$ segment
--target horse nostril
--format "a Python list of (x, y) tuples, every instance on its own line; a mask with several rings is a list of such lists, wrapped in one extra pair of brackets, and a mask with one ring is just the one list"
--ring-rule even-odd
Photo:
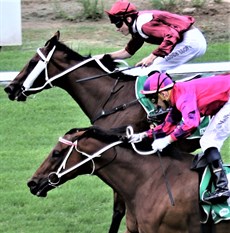
[(4, 88), (4, 91), (8, 94), (10, 94), (12, 92), (12, 88), (9, 86), (8, 86)]
[(37, 186), (37, 183), (33, 180), (31, 180), (27, 182), (27, 185), (29, 188), (33, 188)]

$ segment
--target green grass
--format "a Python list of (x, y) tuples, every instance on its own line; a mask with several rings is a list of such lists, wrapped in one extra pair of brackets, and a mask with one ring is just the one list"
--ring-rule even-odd
[[(88, 120), (75, 102), (70, 97), (67, 93), (57, 88), (40, 93), (34, 98), (29, 99), (26, 103), (11, 102), (7, 98), (2, 86), (0, 88), (0, 112), (1, 126), (0, 141), (1, 145), (0, 156), (1, 163), (0, 182), (0, 199), (1, 203), (0, 214), (0, 233), (69, 233), (77, 232), (80, 233), (97, 233), (106, 232), (109, 226), (111, 220), (112, 208), (112, 190), (96, 177), (88, 176), (83, 176), (76, 179), (65, 184), (60, 188), (51, 191), (46, 199), (41, 199), (31, 195), (26, 185), (27, 181), (47, 155), (52, 148), (56, 143), (59, 136), (61, 136), (70, 129), (76, 127), (84, 127), (90, 125)], [(43, 46), (46, 41), (49, 37), (47, 31), (34, 30), (29, 32), (24, 32), (24, 45), (20, 47), (3, 47), (0, 53), (0, 70), (19, 71), (32, 56), (35, 52), (37, 47)], [(210, 44), (207, 53), (201, 58), (193, 62), (213, 62), (229, 60), (229, 42), (218, 44)], [(69, 42), (72, 48), (77, 49), (82, 54), (98, 54), (116, 50), (120, 42), (116, 44), (114, 37), (107, 46), (86, 45), (84, 41), (77, 41), (73, 39)], [(146, 46), (133, 58), (129, 60), (130, 64), (134, 64), (144, 56), (144, 54), (149, 54), (150, 47)], [(226, 163), (230, 163), (229, 150), (230, 152), (230, 139), (224, 145), (222, 150), (223, 158)], [(81, 28), (87, 37), (87, 30), (92, 30), (91, 26)], [(63, 35), (72, 35), (68, 29), (63, 29)], [(124, 222), (119, 232), (124, 232)]]
[(89, 122), (77, 105), (65, 92), (56, 88), (52, 90), (41, 93), (36, 98), (32, 99), (25, 103), (18, 103), (9, 101), (3, 91), (2, 86), (0, 89), (1, 132), (0, 137), (1, 148), (0, 155), (1, 164), (0, 181), (0, 198), (1, 202), (0, 215), (0, 233), (10, 233), (21, 232), (19, 233), (40, 232), (45, 233), (84, 232), (88, 233), (97, 232), (99, 233), (108, 228), (111, 219), (112, 203), (112, 193), (111, 189), (96, 177), (88, 176), (83, 176), (67, 183), (63, 186), (50, 192), (46, 199), (41, 199), (31, 195), (26, 185), (27, 181), (35, 171), (56, 143), (59, 136), (61, 136), (71, 128), (88, 126)]

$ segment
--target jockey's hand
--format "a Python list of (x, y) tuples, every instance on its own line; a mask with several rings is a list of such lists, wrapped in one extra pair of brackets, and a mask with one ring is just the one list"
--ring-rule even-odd
[(153, 54), (151, 53), (150, 55), (144, 58), (139, 62), (134, 66), (139, 66), (146, 67), (150, 66), (157, 57)]
[(142, 141), (143, 139), (143, 138), (147, 137), (147, 133), (145, 132), (141, 132), (143, 133), (133, 134), (128, 138), (129, 141), (127, 142), (132, 143), (137, 143)]
[(157, 139), (152, 143), (153, 154), (154, 153), (158, 151), (161, 151), (166, 147), (172, 142), (172, 139), (170, 135), (167, 136), (163, 138)]

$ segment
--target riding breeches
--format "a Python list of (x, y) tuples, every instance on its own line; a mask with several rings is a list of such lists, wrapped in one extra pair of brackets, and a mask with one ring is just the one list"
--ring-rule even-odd
[(179, 66), (180, 65), (187, 63), (189, 61), (201, 56), (206, 52), (207, 44), (205, 39), (203, 35), (198, 28), (193, 28), (183, 34), (183, 40), (175, 46), (171, 53), (164, 57), (164, 58), (160, 57), (156, 58), (156, 59), (152, 65), (152, 70), (158, 70), (162, 72), (173, 69)]
[(205, 131), (204, 135), (201, 137), (200, 142), (201, 147), (202, 151), (204, 151), (209, 148), (211, 147), (215, 147), (220, 151), (221, 148), (224, 142), (230, 135), (230, 98), (229, 100), (218, 112), (211, 120)]

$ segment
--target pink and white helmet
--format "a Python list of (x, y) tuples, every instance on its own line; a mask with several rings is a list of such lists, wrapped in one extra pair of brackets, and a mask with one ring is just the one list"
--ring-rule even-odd
[(148, 95), (155, 94), (153, 93), (158, 93), (161, 91), (163, 91), (171, 88), (174, 86), (174, 82), (170, 76), (166, 73), (161, 73), (157, 71), (156, 71), (145, 81), (144, 85), (144, 89), (142, 91), (141, 89), (141, 94)]

